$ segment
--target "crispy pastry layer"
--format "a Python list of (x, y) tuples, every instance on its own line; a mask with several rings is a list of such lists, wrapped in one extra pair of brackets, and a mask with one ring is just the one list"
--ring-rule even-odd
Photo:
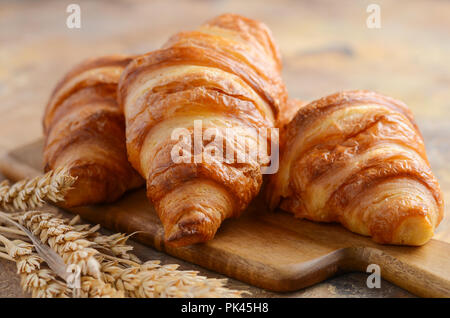
[[(280, 77), (281, 67), (280, 57), (269, 30), (261, 23), (237, 15), (228, 14), (217, 17), (194, 31), (180, 33), (172, 37), (161, 49), (136, 58), (127, 67), (122, 76), (119, 86), (119, 100), (125, 112), (128, 157), (133, 166), (147, 181), (147, 195), (156, 208), (164, 227), (166, 240), (174, 245), (184, 245), (211, 240), (224, 218), (238, 216), (259, 191), (262, 180), (259, 161), (233, 162), (214, 161), (210, 162), (173, 162), (171, 154), (179, 140), (173, 140), (172, 135), (177, 128), (183, 128), (190, 143), (194, 144), (194, 120), (202, 120), (201, 132), (206, 133), (208, 128), (216, 128), (215, 136), (220, 136), (224, 139), (225, 149), (230, 146), (237, 156), (244, 156), (255, 151), (255, 136), (245, 132), (245, 128), (273, 127), (280, 110), (287, 101), (286, 90)], [(233, 128), (242, 138), (235, 144), (226, 138), (225, 128)], [(190, 147), (189, 154), (194, 156), (194, 147)], [(209, 141), (202, 140), (205, 147)]]
[(281, 143), (280, 168), (278, 173), (270, 177), (267, 195), (271, 209), (278, 207), (293, 213), (296, 217), (325, 222), (339, 222), (351, 231), (372, 237), (374, 241), (381, 243), (412, 245), (422, 245), (429, 240), (443, 217), (443, 200), (439, 185), (432, 172), (426, 156), (423, 139), (408, 107), (399, 101), (369, 91), (349, 91), (331, 95), (311, 103), (301, 108), (293, 119), (285, 128)]
[(46, 171), (63, 166), (70, 167), (69, 173), (77, 178), (74, 188), (67, 193), (64, 204), (69, 207), (95, 203), (110, 202), (115, 200), (128, 190), (139, 186), (144, 182), (127, 161), (125, 138), (125, 124), (123, 114), (116, 101), (117, 84), (124, 67), (130, 62), (131, 58), (123, 56), (108, 56), (88, 60), (75, 67), (59, 82), (51, 96), (45, 112), (43, 123), (45, 136), (44, 161)]

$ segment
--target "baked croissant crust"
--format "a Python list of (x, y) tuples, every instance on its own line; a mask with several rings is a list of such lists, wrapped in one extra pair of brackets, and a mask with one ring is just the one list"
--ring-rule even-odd
[(424, 142), (411, 112), (404, 103), (369, 91), (349, 91), (331, 95), (313, 102), (300, 109), (293, 120), (286, 126), (282, 136), (280, 158), (280, 168), (277, 174), (270, 176), (267, 195), (272, 210), (278, 206), (300, 218), (323, 222), (338, 222), (351, 231), (364, 235), (371, 236), (373, 240), (380, 243), (410, 245), (423, 245), (433, 236), (434, 230), (443, 218), (443, 200), (439, 185), (431, 170), (425, 151)]
[(130, 62), (131, 58), (124, 56), (109, 56), (88, 60), (76, 66), (58, 83), (51, 96), (46, 108), (43, 122), (45, 139), (44, 152), (45, 171), (65, 166), (69, 168), (69, 174), (77, 178), (73, 188), (66, 195), (63, 205), (69, 207), (113, 201), (119, 198), (125, 191), (142, 185), (143, 181), (137, 172), (132, 168), (127, 159), (125, 139), (125, 123), (123, 114), (116, 101), (117, 84), (124, 68)]
[[(255, 136), (246, 133), (245, 128), (268, 128), (273, 127), (280, 109), (287, 99), (286, 90), (280, 76), (281, 68), (280, 56), (267, 27), (259, 22), (236, 15), (226, 14), (216, 18), (193, 31), (180, 33), (172, 37), (161, 49), (136, 58), (125, 70), (119, 85), (119, 100), (125, 112), (128, 157), (132, 165), (147, 181), (147, 196), (154, 205), (164, 227), (166, 241), (175, 246), (187, 245), (212, 239), (221, 223), (226, 218), (238, 216), (259, 191), (262, 181), (260, 161), (250, 160), (242, 163), (214, 160), (210, 162), (173, 162), (171, 152), (178, 142), (171, 137), (176, 128), (186, 129), (188, 142), (194, 144), (194, 120), (201, 120), (202, 132), (212, 127), (223, 139), (226, 147), (230, 147), (238, 157), (255, 151)], [(233, 145), (224, 133), (225, 128), (233, 128), (242, 138)], [(194, 157), (193, 146), (188, 153)], [(203, 138), (203, 146), (208, 143)], [(244, 142), (249, 142), (246, 148)]]
[(307, 103), (303, 101), (296, 99), (289, 99), (282, 109), (280, 111), (277, 121), (276, 127), (280, 129), (280, 134), (284, 134), (282, 132), (287, 125), (295, 116), (301, 107), (302, 107), (308, 104)]

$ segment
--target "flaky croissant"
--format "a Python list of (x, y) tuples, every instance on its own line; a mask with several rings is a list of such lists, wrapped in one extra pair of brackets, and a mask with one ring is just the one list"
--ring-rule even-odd
[[(202, 242), (212, 239), (223, 220), (240, 214), (259, 191), (262, 181), (260, 162), (252, 160), (243, 163), (212, 161), (174, 163), (171, 154), (178, 141), (171, 137), (176, 128), (186, 129), (188, 140), (194, 142), (194, 120), (201, 120), (203, 133), (209, 128), (216, 128), (216, 134), (222, 134), (225, 141), (239, 156), (254, 151), (254, 136), (246, 135), (243, 128), (273, 127), (281, 106), (287, 99), (286, 90), (280, 76), (281, 68), (280, 56), (267, 27), (260, 23), (237, 15), (227, 14), (218, 17), (193, 31), (180, 33), (172, 37), (161, 49), (136, 58), (125, 70), (119, 85), (119, 100), (124, 109), (126, 120), (127, 147), (129, 159), (133, 166), (147, 181), (147, 196), (154, 205), (164, 227), (166, 241), (176, 246)], [(241, 140), (253, 146), (247, 147), (238, 141), (233, 147), (223, 134), (225, 128), (233, 128), (241, 134)], [(193, 155), (194, 149), (190, 149), (188, 153)]]
[(125, 191), (140, 186), (144, 182), (137, 172), (132, 168), (127, 159), (125, 140), (125, 124), (123, 114), (116, 101), (117, 84), (124, 67), (130, 62), (131, 58), (123, 56), (109, 56), (88, 60), (73, 68), (58, 84), (52, 94), (46, 108), (43, 122), (45, 139), (44, 154), (45, 171), (64, 166), (69, 167), (69, 173), (77, 179), (71, 190), (66, 194), (64, 206), (70, 207), (94, 203), (111, 202), (120, 197)]
[(279, 206), (284, 210), (291, 212), (297, 217), (322, 222), (339, 222), (349, 230), (364, 235), (371, 236), (374, 241), (381, 243), (409, 245), (422, 245), (429, 240), (443, 217), (443, 200), (439, 185), (430, 168), (426, 155), (423, 139), (408, 107), (402, 102), (369, 91), (349, 91), (331, 95), (313, 102), (300, 109), (293, 120), (286, 127), (281, 138), (280, 169), (277, 174), (271, 176), (267, 191), (270, 207), (273, 209)]

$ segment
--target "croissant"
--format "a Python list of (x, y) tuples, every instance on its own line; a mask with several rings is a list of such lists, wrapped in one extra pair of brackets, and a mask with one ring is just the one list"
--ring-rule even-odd
[(69, 174), (77, 178), (73, 188), (65, 196), (64, 206), (69, 207), (95, 203), (110, 202), (120, 197), (125, 191), (143, 185), (143, 180), (127, 161), (125, 138), (125, 122), (123, 114), (116, 101), (117, 84), (124, 67), (130, 62), (131, 58), (123, 56), (108, 56), (88, 60), (73, 68), (58, 84), (54, 90), (47, 105), (43, 121), (45, 139), (44, 152), (45, 171), (64, 166), (68, 167)]
[(351, 231), (371, 237), (376, 242), (380, 243), (404, 245), (424, 245), (433, 235), (434, 230), (443, 218), (443, 200), (439, 185), (430, 168), (425, 151), (424, 142), (411, 112), (404, 103), (372, 92), (359, 90), (339, 93), (317, 100), (300, 109), (293, 120), (285, 127), (280, 143), (280, 167), (277, 174), (271, 175), (266, 194), (270, 207), (274, 210), (278, 206), (300, 218), (323, 222), (338, 222)]
[(277, 121), (276, 126), (278, 128), (282, 131), (285, 127), (295, 116), (301, 107), (306, 106), (304, 105), (308, 104), (303, 101), (296, 99), (289, 99), (284, 105), (280, 111)]
[[(182, 129), (187, 144), (195, 144), (195, 120), (201, 120), (199, 131), (205, 133), (211, 128), (215, 129), (215, 137), (222, 137), (225, 148), (233, 150), (236, 157), (241, 157), (255, 151), (255, 136), (247, 132), (249, 128), (254, 129), (274, 127), (281, 105), (287, 101), (286, 89), (281, 79), (281, 63), (278, 50), (267, 27), (261, 23), (234, 14), (227, 14), (218, 17), (200, 27), (195, 31), (179, 33), (171, 38), (161, 49), (136, 58), (126, 67), (119, 84), (119, 101), (125, 112), (128, 157), (132, 165), (146, 180), (148, 198), (154, 205), (164, 227), (165, 241), (174, 246), (187, 245), (212, 239), (224, 219), (238, 216), (259, 191), (262, 181), (261, 165), (265, 164), (264, 160), (248, 160), (244, 162), (213, 160), (195, 160), (195, 149), (185, 149), (192, 159), (179, 162), (172, 159), (172, 152), (180, 141), (171, 138), (176, 129)], [(227, 128), (234, 129), (240, 137), (234, 144), (223, 131)], [(206, 154), (205, 148), (201, 148), (200, 156)]]

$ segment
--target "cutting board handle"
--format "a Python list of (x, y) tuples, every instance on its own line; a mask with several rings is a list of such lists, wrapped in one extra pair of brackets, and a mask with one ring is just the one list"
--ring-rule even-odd
[(436, 240), (432, 240), (422, 247), (404, 247), (390, 246), (370, 247), (350, 247), (345, 249), (345, 256), (341, 259), (339, 268), (345, 271), (359, 271), (366, 272), (368, 265), (375, 264), (380, 266), (381, 276), (385, 279), (407, 290), (416, 295), (424, 297), (450, 297), (450, 244)]

